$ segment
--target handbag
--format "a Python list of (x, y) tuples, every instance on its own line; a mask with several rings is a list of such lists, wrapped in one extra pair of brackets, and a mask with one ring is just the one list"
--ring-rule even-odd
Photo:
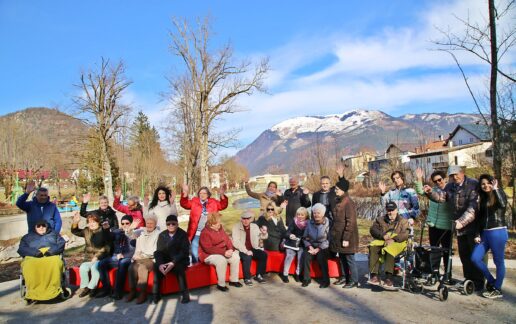
[(301, 239), (299, 238), (293, 239), (287, 238), (289, 239), (284, 239), (283, 242), (284, 248), (289, 249), (296, 251), (299, 251)]

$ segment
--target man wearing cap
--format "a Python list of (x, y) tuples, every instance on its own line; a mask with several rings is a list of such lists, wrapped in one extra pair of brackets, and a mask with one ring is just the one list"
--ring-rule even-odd
[(254, 280), (260, 283), (266, 283), (263, 277), (266, 271), (267, 258), (267, 254), (260, 245), (260, 241), (268, 238), (267, 227), (264, 226), (259, 228), (257, 224), (251, 222), (255, 215), (252, 210), (246, 210), (241, 215), (241, 222), (234, 224), (232, 231), (232, 238), (234, 248), (239, 251), (239, 256), (242, 261), (242, 265), (244, 276), (244, 283), (249, 286), (252, 286), (250, 269), (252, 259), (257, 260), (257, 271)]
[(157, 243), (157, 248), (154, 255), (156, 261), (154, 265), (154, 272), (157, 279), (154, 283), (153, 290), (153, 302), (156, 303), (161, 299), (160, 290), (160, 284), (164, 277), (171, 271), (176, 275), (179, 287), (182, 294), (181, 303), (188, 303), (190, 299), (189, 293), (186, 280), (185, 271), (190, 263), (189, 259), (190, 243), (186, 232), (178, 226), (178, 219), (176, 215), (169, 215), (166, 219), (166, 230), (162, 231), (159, 235)]
[(391, 175), (391, 179), (396, 188), (388, 190), (386, 184), (382, 181), (379, 182), (379, 187), (381, 191), (381, 202), (382, 206), (385, 206), (387, 202), (392, 201), (396, 203), (399, 215), (408, 220), (409, 224), (413, 225), (415, 219), (420, 214), (418, 198), (415, 189), (405, 187), (405, 176), (403, 172), (399, 171), (394, 171)]
[(464, 170), (459, 166), (453, 165), (448, 168), (448, 176), (454, 180), (448, 183), (442, 191), (432, 191), (432, 188), (428, 185), (423, 188), (426, 194), (431, 200), (439, 203), (448, 202), (452, 209), (454, 226), (457, 231), (457, 239), (459, 255), (462, 263), (464, 277), (474, 282), (476, 290), (481, 291), (484, 286), (484, 277), (478, 268), (474, 266), (471, 260), (471, 256), (475, 245), (474, 239), (476, 230), (475, 215), (478, 205), (478, 181), (465, 176)]
[(377, 285), (381, 283), (378, 277), (379, 267), (380, 263), (384, 263), (385, 277), (383, 288), (390, 290), (394, 290), (392, 279), (394, 268), (394, 258), (404, 250), (406, 246), (406, 242), (408, 238), (408, 220), (398, 215), (398, 206), (392, 201), (388, 201), (385, 206), (387, 213), (385, 216), (379, 216), (370, 228), (370, 234), (375, 240), (369, 244), (369, 262), (370, 278), (368, 284)]

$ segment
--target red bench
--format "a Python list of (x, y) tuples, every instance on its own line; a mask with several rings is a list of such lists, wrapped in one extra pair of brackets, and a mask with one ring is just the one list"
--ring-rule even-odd
[[(217, 284), (217, 279), (215, 267), (202, 263), (198, 263), (188, 268), (186, 272), (187, 285), (189, 289), (199, 288)], [(283, 266), (285, 254), (281, 252), (267, 251), (268, 257), (266, 271), (279, 273), (283, 271)], [(161, 284), (161, 293), (166, 294), (173, 293), (179, 291), (176, 275), (168, 274)], [(328, 259), (329, 277), (338, 277), (341, 275), (339, 261), (338, 259)], [(80, 282), (80, 273), (78, 267), (68, 268), (70, 284), (79, 286)], [(321, 276), (320, 269), (316, 261), (312, 261), (310, 274), (313, 279)], [(147, 283), (147, 291), (151, 292), (153, 283), (154, 275), (151, 271)], [(115, 279), (116, 269), (112, 269), (109, 273), (109, 278), (112, 285)], [(296, 269), (297, 259), (292, 262), (289, 273), (294, 274)], [(256, 263), (254, 259), (251, 264), (251, 274), (256, 274)], [(240, 262), (239, 278), (243, 278), (242, 264)], [(226, 281), (229, 281), (229, 266), (226, 276)], [(126, 280), (125, 290), (129, 292), (129, 287)], [(102, 287), (101, 282), (98, 287)]]

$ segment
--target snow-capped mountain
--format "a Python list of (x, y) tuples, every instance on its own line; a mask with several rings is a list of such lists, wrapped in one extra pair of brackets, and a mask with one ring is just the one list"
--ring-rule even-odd
[(280, 122), (264, 132), (253, 142), (236, 154), (237, 160), (246, 166), (252, 174), (258, 174), (266, 172), (272, 168), (286, 172), (291, 171), (291, 160), (301, 158), (307, 150), (317, 142), (323, 143), (331, 141), (336, 146), (336, 150), (344, 154), (353, 154), (363, 147), (373, 148), (380, 152), (384, 150), (390, 143), (409, 144), (415, 147), (429, 140), (435, 140), (441, 135), (446, 136), (459, 124), (473, 123), (481, 119), (478, 115), (461, 113), (457, 114), (439, 113), (409, 114), (398, 117), (394, 117), (382, 112), (374, 110), (353, 110), (337, 115), (297, 117)]

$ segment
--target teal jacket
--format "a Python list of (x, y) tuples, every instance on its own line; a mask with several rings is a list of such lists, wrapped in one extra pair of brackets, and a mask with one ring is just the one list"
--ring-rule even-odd
[[(450, 204), (446, 203), (439, 203), (429, 200), (429, 207), (428, 214), (426, 222), (430, 227), (435, 227), (439, 229), (447, 230), (451, 230), (452, 226), (452, 221), (453, 211)], [(423, 186), (422, 182), (416, 181), (415, 184), (415, 188), (416, 192), (420, 195), (424, 195)], [(434, 186), (432, 191), (441, 191), (438, 187)]]

